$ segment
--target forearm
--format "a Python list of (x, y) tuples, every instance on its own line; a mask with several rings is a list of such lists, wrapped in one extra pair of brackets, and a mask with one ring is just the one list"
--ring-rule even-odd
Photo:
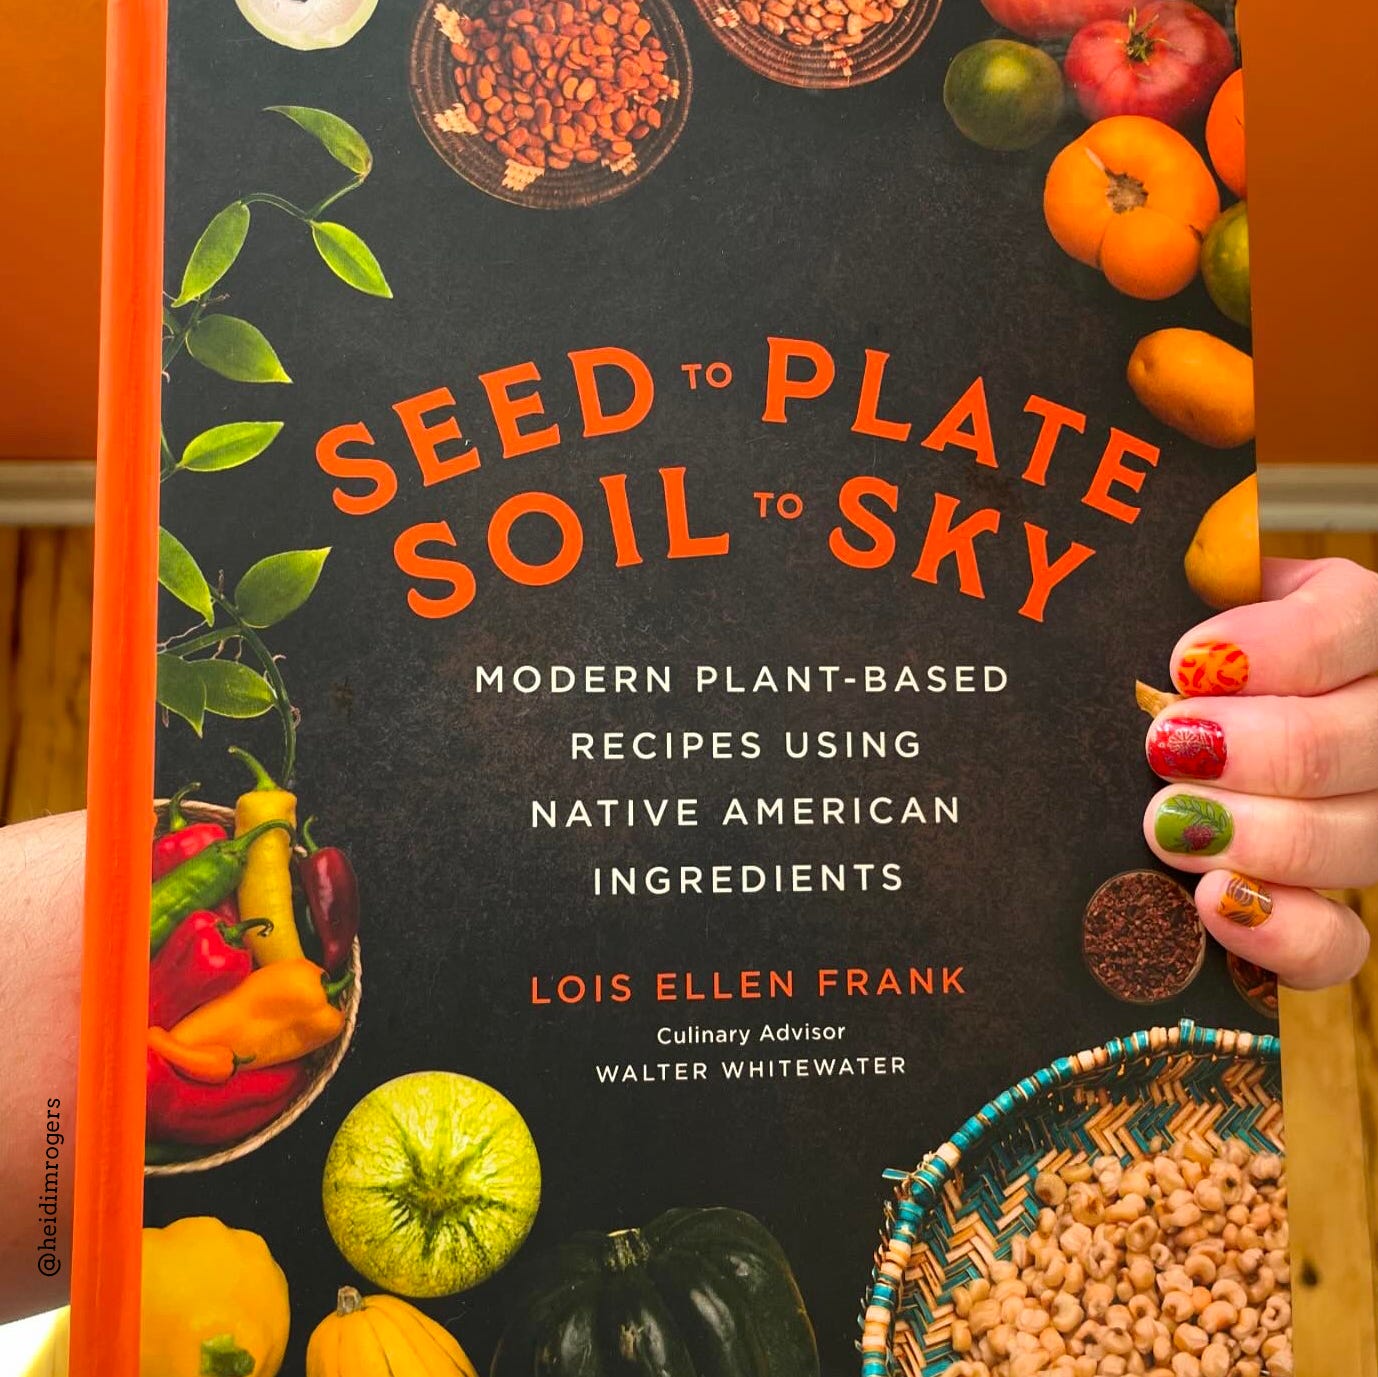
[(0, 1322), (65, 1304), (68, 1295), (76, 1094), (85, 815), (75, 812), (0, 829), (0, 983), (0, 1010), (11, 1051), (0, 1084)]

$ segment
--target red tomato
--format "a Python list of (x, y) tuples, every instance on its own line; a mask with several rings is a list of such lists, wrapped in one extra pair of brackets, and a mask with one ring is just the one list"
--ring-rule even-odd
[(1125, 0), (983, 0), (986, 9), (1000, 25), (1022, 36), (1038, 40), (1070, 36), (1093, 21), (1124, 16), (1126, 9)]
[(1234, 47), (1222, 25), (1190, 0), (1150, 0), (1118, 19), (1091, 23), (1075, 34), (1066, 54), (1063, 71), (1087, 118), (1093, 121), (1124, 114), (1147, 116), (1181, 128), (1204, 114), (1222, 83), (1235, 67)]

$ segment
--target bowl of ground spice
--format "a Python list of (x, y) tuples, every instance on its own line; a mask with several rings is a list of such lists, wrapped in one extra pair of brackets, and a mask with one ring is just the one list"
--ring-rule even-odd
[(1083, 958), (1091, 974), (1111, 995), (1129, 1004), (1153, 1004), (1181, 995), (1200, 972), (1206, 953), (1206, 934), (1191, 893), (1169, 876), (1150, 870), (1132, 870), (1111, 877), (1098, 888), (1085, 909), (1082, 927)]
[(462, 178), (500, 200), (537, 209), (565, 209), (592, 205), (620, 195), (650, 174), (677, 141), (688, 113), (691, 81), (687, 44), (679, 19), (664, 0), (426, 0), (415, 27), (409, 66), (414, 113), (434, 150)]
[(927, 36), (937, 16), (942, 0), (693, 0), (698, 10), (722, 45), (749, 68), (779, 83), (814, 89), (835, 89), (863, 84), (889, 74), (914, 55)]

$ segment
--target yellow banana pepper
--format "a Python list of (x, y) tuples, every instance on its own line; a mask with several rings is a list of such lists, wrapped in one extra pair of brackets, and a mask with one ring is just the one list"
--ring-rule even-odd
[(262, 1068), (296, 1060), (333, 1041), (344, 1028), (345, 1014), (331, 1002), (352, 982), (352, 972), (333, 982), (321, 967), (304, 959), (279, 961), (255, 970), (241, 984), (190, 1013), (170, 1030), (172, 1039), (188, 1048), (229, 1048), (237, 1060)]
[(187, 1217), (160, 1229), (143, 1229), (143, 1272), (139, 1377), (275, 1377), (281, 1369), (289, 1333), (290, 1310), (287, 1280), (261, 1237), (253, 1232), (231, 1229), (213, 1217)]
[[(258, 966), (305, 957), (295, 922), (292, 888), (292, 837), (280, 828), (267, 831), (249, 849), (247, 864), (237, 892), (239, 911), (245, 918), (270, 920), (271, 930), (247, 932), (245, 940)], [(296, 826), (296, 796), (278, 785), (254, 757), (235, 746), (229, 751), (249, 768), (256, 780), (255, 787), (240, 796), (235, 809), (235, 831), (238, 838), (266, 821), (284, 821), (294, 830)]]

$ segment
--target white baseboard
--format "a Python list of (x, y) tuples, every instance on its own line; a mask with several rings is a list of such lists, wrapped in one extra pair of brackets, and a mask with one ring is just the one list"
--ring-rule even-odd
[(0, 526), (89, 526), (94, 521), (95, 463), (87, 460), (0, 460)]
[(1297, 532), (1341, 531), (1362, 532), (1378, 531), (1378, 465), (1264, 465), (1260, 467), (1260, 492), (1261, 524), (1265, 530)]
[[(1260, 471), (1261, 518), (1264, 529), (1272, 531), (1378, 531), (1378, 464), (1372, 465), (1264, 465)], [(0, 460), (0, 526), (81, 526), (93, 523), (95, 465), (91, 460), (46, 461)]]

